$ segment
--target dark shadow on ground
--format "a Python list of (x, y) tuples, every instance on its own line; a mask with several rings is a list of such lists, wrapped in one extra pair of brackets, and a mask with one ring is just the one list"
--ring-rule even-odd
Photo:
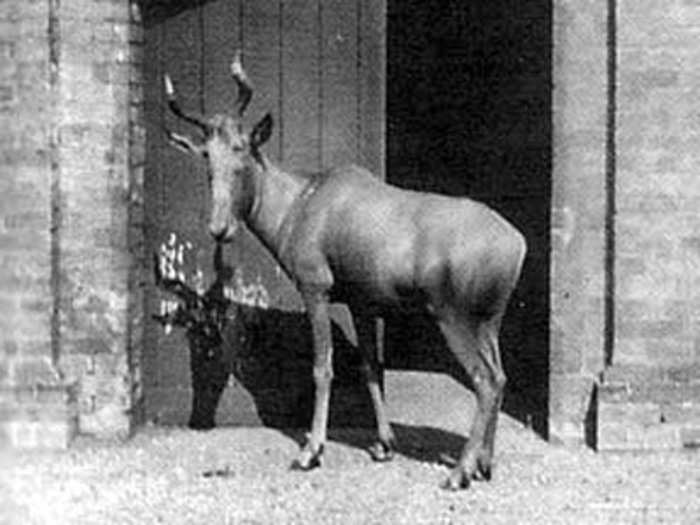
[[(235, 392), (252, 397), (259, 424), (281, 429), (309, 426), (313, 406), (312, 353), (311, 329), (307, 316), (301, 312), (292, 312), (233, 303), (226, 298), (224, 287), (233, 274), (233, 268), (224, 263), (220, 247), (214, 254), (215, 280), (205, 292), (198, 293), (181, 280), (165, 278), (160, 272), (157, 258), (154, 263), (156, 285), (180, 299), (177, 309), (165, 315), (154, 315), (155, 319), (162, 323), (184, 328), (190, 356), (191, 383), (193, 392), (192, 407), (188, 425), (191, 429), (205, 430), (215, 427), (217, 407), (232, 375), (239, 388)], [(334, 377), (330, 411), (329, 426), (371, 426), (375, 420), (361, 368), (361, 356), (353, 344), (354, 333), (342, 311), (332, 307), (334, 354)], [(241, 405), (248, 402), (241, 397)]]
[[(415, 461), (452, 467), (456, 466), (466, 439), (454, 433), (433, 427), (399, 424), (393, 423), (392, 427), (396, 437), (396, 446), (395, 453)], [(374, 440), (374, 433), (366, 429), (330, 428), (328, 434), (329, 440), (367, 451), (367, 462), (372, 461), (371, 456), (368, 450)], [(302, 447), (305, 440), (305, 431), (298, 429), (277, 429)], [(203, 477), (228, 477), (236, 473), (228, 466), (207, 470), (202, 473)], [(290, 457), (290, 469), (292, 464)]]
[[(396, 453), (413, 460), (428, 463), (447, 465), (451, 467), (455, 465), (467, 440), (464, 436), (445, 430), (429, 426), (391, 423), (396, 439)], [(368, 449), (376, 442), (376, 432), (372, 429), (331, 427), (328, 431), (328, 440), (366, 451), (368, 461), (372, 460)], [(306, 439), (306, 430), (299, 428), (291, 429), (277, 429), (302, 447)]]
[[(307, 427), (311, 419), (313, 403), (312, 354), (311, 331), (307, 317), (301, 313), (235, 305), (236, 317), (228, 321), (222, 343), (215, 350), (213, 356), (205, 358), (196, 345), (190, 344), (192, 379), (194, 399), (206, 402), (194, 402), (190, 424), (192, 428), (213, 428), (218, 401), (230, 375), (253, 398), (257, 415), (263, 425), (276, 428)], [(329, 426), (367, 426), (373, 423), (372, 408), (360, 368), (360, 356), (339, 325), (333, 323), (334, 354), (334, 376)], [(218, 386), (209, 396), (213, 383)]]
[[(456, 433), (429, 426), (392, 423), (392, 428), (396, 437), (397, 453), (413, 460), (429, 463), (437, 463), (454, 467), (466, 442), (466, 438)], [(329, 440), (366, 450), (373, 444), (376, 438), (376, 433), (370, 429), (361, 430), (334, 428), (329, 430)], [(300, 435), (292, 433), (291, 436), (299, 441)]]

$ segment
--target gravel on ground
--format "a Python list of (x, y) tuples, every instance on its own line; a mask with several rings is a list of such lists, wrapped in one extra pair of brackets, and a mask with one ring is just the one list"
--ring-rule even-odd
[(470, 411), (465, 409), (465, 390), (438, 378), (422, 376), (421, 389), (410, 391), (404, 386), (418, 382), (418, 376), (402, 374), (387, 392), (402, 391), (390, 415), (399, 441), (399, 452), (391, 463), (373, 463), (366, 451), (374, 433), (369, 429), (331, 429), (322, 468), (307, 473), (288, 470), (303, 437), (302, 432), (263, 428), (226, 427), (203, 432), (186, 429), (144, 426), (127, 442), (105, 442), (79, 436), (67, 451), (0, 453), (0, 524), (259, 524), (312, 523), (316, 524), (583, 523), (700, 523), (700, 450), (636, 453), (596, 453), (586, 447), (570, 448), (550, 444), (510, 416), (500, 414), (494, 475), (490, 482), (474, 482), (467, 491), (451, 492), (439, 488), (464, 443)]

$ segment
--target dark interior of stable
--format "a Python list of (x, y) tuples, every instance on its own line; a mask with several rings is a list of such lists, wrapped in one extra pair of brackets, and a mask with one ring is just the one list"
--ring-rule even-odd
[[(397, 0), (388, 2), (387, 55), (387, 180), (402, 187), (473, 197), (493, 206), (521, 230), (528, 240), (528, 255), (521, 280), (504, 322), (501, 342), (508, 382), (505, 410), (544, 433), (547, 413), (549, 306), (549, 222), (551, 162), (551, 67), (550, 2), (540, 0), (520, 1), (501, 0), (453, 1), (430, 0), (412, 1)], [(434, 349), (441, 346), (440, 336), (429, 321), (420, 317), (398, 316), (387, 324), (387, 356), (389, 367), (456, 369), (447, 350), (435, 355)]]

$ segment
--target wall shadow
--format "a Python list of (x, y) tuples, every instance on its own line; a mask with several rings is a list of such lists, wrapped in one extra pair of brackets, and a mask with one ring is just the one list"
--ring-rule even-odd
[[(231, 321), (232, 336), (228, 335), (222, 349), (229, 357), (225, 358), (231, 365), (231, 372), (236, 379), (254, 399), (259, 418), (264, 425), (279, 428), (308, 428), (311, 420), (314, 386), (312, 376), (313, 355), (310, 323), (306, 315), (302, 313), (235, 305), (237, 311), (236, 318)], [(340, 323), (334, 321), (332, 326), (334, 350), (334, 376), (329, 419), (329, 426), (370, 426), (374, 424), (372, 408), (361, 370), (361, 356), (345, 334)]]
[[(519, 228), (527, 238), (529, 249), (521, 280), (510, 304), (500, 337), (508, 383), (504, 407), (508, 413), (546, 435), (549, 365), (549, 309), (551, 166), (551, 1), (478, 0), (467, 3), (459, 0), (389, 0), (387, 32), (387, 180), (400, 187), (475, 198), (493, 207)], [(387, 366), (423, 370), (450, 369), (454, 364), (430, 320), (417, 314), (398, 315), (387, 324)]]
[[(202, 430), (216, 427), (216, 413), (223, 393), (231, 377), (252, 397), (259, 422), (267, 426), (283, 429), (309, 427), (313, 407), (312, 346), (310, 323), (304, 313), (249, 306), (231, 302), (225, 297), (224, 288), (233, 274), (233, 268), (223, 263), (221, 251), (219, 246), (214, 253), (215, 280), (204, 293), (198, 293), (182, 281), (164, 278), (159, 272), (158, 259), (154, 260), (155, 281), (157, 286), (180, 299), (177, 309), (165, 315), (153, 315), (156, 321), (184, 329), (190, 357), (190, 375), (193, 395), (188, 427)], [(374, 421), (373, 411), (361, 369), (361, 357), (348, 334), (345, 319), (333, 313), (334, 371), (333, 392), (331, 398), (329, 426), (372, 426)]]
[[(235, 314), (223, 325), (223, 337), (219, 344), (214, 345), (188, 330), (193, 400), (189, 426), (196, 429), (206, 429), (215, 427), (215, 417), (220, 398), (231, 376), (253, 398), (257, 416), (263, 425), (280, 429), (309, 428), (313, 408), (312, 347), (309, 322), (305, 314), (237, 305), (230, 305)], [(328, 426), (370, 426), (374, 424), (373, 412), (360, 367), (360, 355), (338, 326), (333, 325), (334, 353), (334, 377)]]

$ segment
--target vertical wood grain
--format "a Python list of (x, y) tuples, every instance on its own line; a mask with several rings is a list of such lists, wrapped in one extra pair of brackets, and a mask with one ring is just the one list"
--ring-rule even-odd
[(385, 179), (385, 165), (386, 73), (386, 4), (384, 0), (358, 0), (359, 4), (358, 33), (359, 33), (358, 60), (359, 73), (360, 123), (358, 132), (360, 141), (360, 158), (363, 164), (380, 178)]
[(230, 112), (236, 99), (237, 95), (235, 84), (230, 74), (230, 65), (235, 52), (241, 44), (241, 25), (240, 16), (242, 0), (218, 0), (204, 5), (203, 10), (204, 30), (203, 39), (204, 43), (203, 64), (204, 106), (207, 115)]
[(283, 3), (282, 36), (282, 113), (281, 117), (282, 133), (282, 151), (285, 167), (307, 171), (318, 171), (320, 167), (320, 131), (321, 109), (320, 89), (319, 2), (312, 0), (290, 0)]
[[(206, 186), (205, 168), (201, 161), (169, 146), (164, 138), (161, 156), (161, 165), (164, 203), (162, 221), (163, 226), (153, 248), (157, 250), (162, 242), (166, 241), (171, 232), (176, 233), (179, 242), (189, 241), (195, 243), (206, 234), (206, 224), (202, 211), (205, 204)], [(163, 27), (163, 40), (161, 44), (161, 54), (163, 65), (173, 80), (181, 105), (188, 110), (201, 111), (203, 104), (202, 81), (202, 28), (199, 8), (192, 8), (181, 12), (169, 19)], [(161, 330), (158, 348), (157, 367), (159, 387), (184, 388), (189, 380), (189, 353), (182, 334), (166, 336)], [(198, 138), (198, 131), (166, 110), (164, 122), (167, 129)]]
[(358, 104), (359, 100), (358, 83), (359, 71), (357, 65), (357, 2), (344, 0), (326, 0), (322, 3), (321, 22), (322, 52), (321, 75), (323, 102), (323, 113), (321, 135), (322, 163), (323, 167), (359, 162), (357, 133), (358, 127)]
[[(263, 146), (263, 152), (274, 162), (279, 162), (282, 157), (282, 124), (279, 112), (282, 99), (280, 82), (281, 72), (281, 36), (283, 0), (243, 0), (242, 16), (243, 64), (253, 86), (253, 97), (245, 117), (246, 129), (250, 130), (268, 111), (273, 116), (273, 133), (268, 143)], [(270, 253), (248, 233), (241, 235), (240, 245), (244, 260), (242, 268), (247, 279), (260, 279), (269, 294), (271, 304), (278, 308), (300, 310), (300, 303), (294, 286), (285, 276)]]
[(275, 162), (279, 161), (281, 154), (281, 140), (279, 111), (281, 94), (279, 81), (281, 64), (280, 57), (281, 33), (280, 35), (282, 0), (243, 0), (243, 65), (253, 85), (254, 94), (245, 119), (250, 128), (268, 112), (272, 113), (274, 125), (273, 132), (269, 142), (264, 146), (264, 153)]
[[(144, 214), (145, 224), (144, 239), (151, 252), (157, 242), (162, 224), (162, 153), (164, 142), (162, 127), (164, 115), (162, 102), (162, 70), (161, 55), (162, 25), (147, 27), (144, 42), (144, 61), (150, 66), (144, 68), (144, 121), (146, 132), (147, 161), (144, 170)], [(147, 325), (148, 329), (144, 330), (144, 347), (150, 351), (143, 351), (143, 388), (147, 389), (157, 384), (157, 354), (155, 350), (158, 346), (159, 332), (151, 325)], [(145, 297), (144, 310), (150, 314), (158, 309), (158, 293), (150, 286)]]

